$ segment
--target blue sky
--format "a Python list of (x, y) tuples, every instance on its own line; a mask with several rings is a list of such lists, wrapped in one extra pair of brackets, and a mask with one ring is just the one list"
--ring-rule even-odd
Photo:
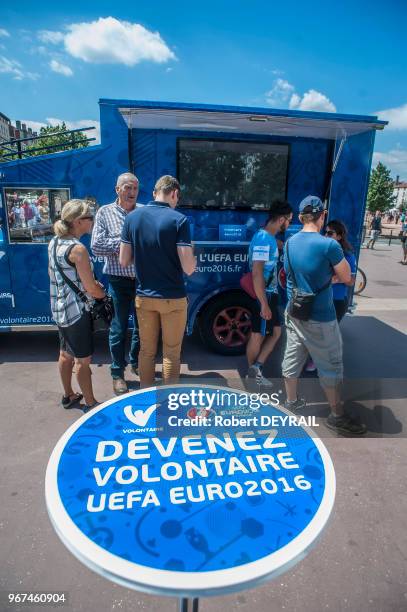
[(330, 111), (342, 113), (379, 114), (380, 118), (391, 120), (387, 130), (376, 135), (375, 162), (380, 160), (391, 168), (393, 174), (407, 180), (407, 96), (405, 27), (407, 15), (407, 3), (403, 0), (372, 1), (359, 0), (330, 3), (321, 0), (307, 3), (274, 2), (270, 0), (207, 0), (203, 3), (181, 1), (83, 2), (61, 0), (58, 4), (44, 0), (41, 4), (21, 0), (13, 7), (10, 1), (2, 5), (0, 23), (0, 111), (11, 118), (31, 122), (35, 128), (41, 123), (65, 120), (70, 127), (79, 127), (99, 119), (97, 100), (102, 97), (212, 103)]

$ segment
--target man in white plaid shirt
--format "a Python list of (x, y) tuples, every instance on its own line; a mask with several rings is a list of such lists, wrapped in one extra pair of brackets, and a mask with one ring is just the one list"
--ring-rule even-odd
[(111, 355), (111, 373), (113, 380), (113, 390), (118, 395), (125, 393), (129, 390), (123, 375), (126, 367), (125, 349), (129, 315), (131, 312), (134, 317), (134, 327), (129, 354), (129, 360), (133, 373), (138, 373), (139, 335), (135, 306), (135, 273), (134, 264), (124, 267), (120, 266), (119, 259), (120, 245), (122, 228), (127, 214), (135, 209), (139, 188), (139, 181), (133, 173), (124, 173), (117, 178), (116, 189), (117, 199), (110, 204), (101, 207), (98, 211), (96, 216), (92, 235), (91, 246), (94, 255), (105, 257), (105, 262), (103, 270), (109, 281), (109, 292), (113, 297), (115, 312), (109, 334), (109, 344)]

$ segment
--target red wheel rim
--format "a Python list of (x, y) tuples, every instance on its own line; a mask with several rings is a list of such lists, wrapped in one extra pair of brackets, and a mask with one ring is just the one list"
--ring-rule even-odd
[(240, 306), (230, 306), (219, 312), (216, 316), (212, 327), (213, 333), (219, 343), (228, 347), (238, 347), (247, 344), (251, 329), (251, 314), (248, 309)]

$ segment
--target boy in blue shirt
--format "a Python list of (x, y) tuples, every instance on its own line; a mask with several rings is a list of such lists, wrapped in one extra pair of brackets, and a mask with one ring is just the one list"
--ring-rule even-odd
[(281, 335), (281, 322), (278, 307), (279, 298), (278, 296), (277, 267), (279, 256), (278, 247), (275, 235), (286, 230), (292, 218), (292, 209), (289, 203), (285, 201), (276, 201), (271, 204), (268, 219), (264, 228), (257, 231), (252, 240), (249, 249), (249, 267), (252, 273), (254, 289), (256, 294), (256, 302), (252, 320), (252, 330), (246, 351), (249, 368), (247, 378), (255, 379), (256, 383), (265, 387), (271, 387), (273, 383), (264, 377), (262, 371), (264, 363), (272, 352)]

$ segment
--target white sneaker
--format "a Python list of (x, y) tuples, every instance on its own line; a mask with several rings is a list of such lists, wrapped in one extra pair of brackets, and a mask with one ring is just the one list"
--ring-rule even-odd
[(264, 387), (270, 388), (274, 386), (273, 382), (263, 376), (261, 369), (257, 366), (253, 365), (249, 367), (248, 372), (246, 378), (249, 379), (254, 379), (257, 385)]

